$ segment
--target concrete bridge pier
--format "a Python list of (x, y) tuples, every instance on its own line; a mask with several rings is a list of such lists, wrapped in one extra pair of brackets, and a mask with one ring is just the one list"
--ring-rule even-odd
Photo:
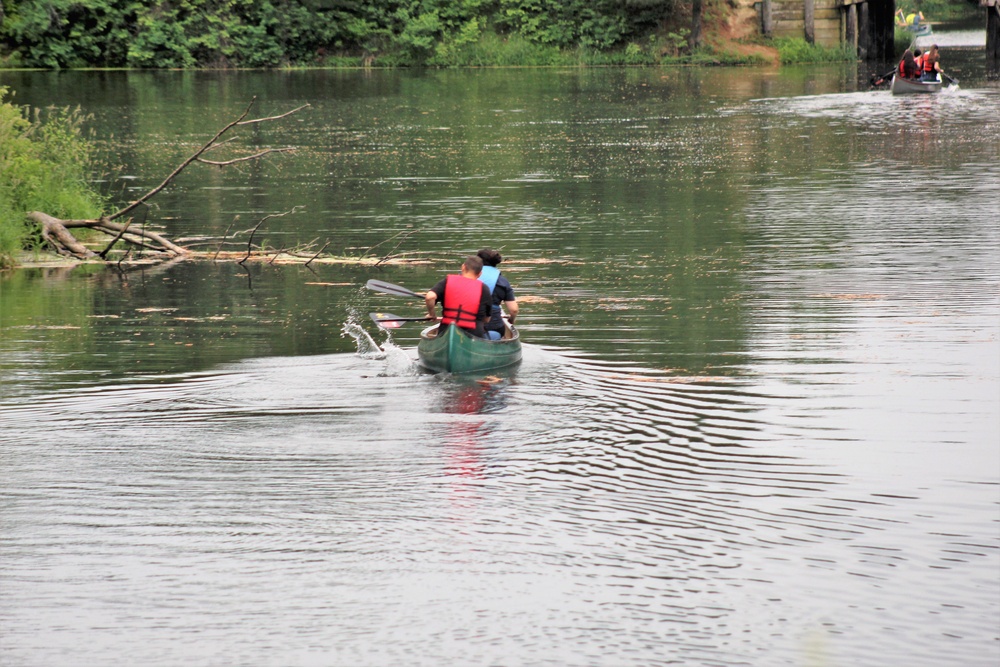
[(987, 35), (986, 42), (986, 56), (988, 61), (995, 67), (1000, 65), (1000, 2), (997, 0), (980, 0), (980, 5), (986, 8), (986, 31)]

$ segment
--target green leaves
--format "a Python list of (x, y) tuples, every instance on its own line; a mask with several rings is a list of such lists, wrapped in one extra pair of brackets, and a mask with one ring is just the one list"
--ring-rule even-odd
[(64, 219), (97, 217), (101, 211), (101, 200), (88, 183), (91, 155), (90, 145), (82, 136), (83, 114), (77, 109), (47, 109), (45, 113), (15, 106), (6, 100), (7, 90), (0, 86), (0, 267), (10, 263), (10, 258), (26, 241), (30, 233), (24, 222), (26, 213), (37, 209)]
[[(0, 35), (9, 63), (50, 68), (87, 67), (189, 68), (194, 67), (270, 67), (294, 64), (322, 64), (326, 58), (360, 65), (363, 59), (400, 65), (448, 65), (466, 62), (472, 53), (486, 54), (498, 38), (515, 38), (534, 45), (534, 49), (589, 50), (623, 49), (658, 31), (673, 12), (675, 0), (375, 0), (156, 0), (147, 3), (132, 0), (7, 0)], [(642, 60), (633, 47), (628, 60)]]

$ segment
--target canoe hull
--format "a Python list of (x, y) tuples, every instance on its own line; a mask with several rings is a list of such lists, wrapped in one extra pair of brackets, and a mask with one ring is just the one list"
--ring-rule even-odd
[(926, 82), (906, 79), (894, 75), (891, 83), (890, 90), (893, 95), (908, 94), (919, 94), (936, 93), (940, 92), (942, 85), (941, 81), (930, 81)]
[(458, 327), (448, 326), (442, 336), (437, 335), (437, 324), (422, 331), (417, 348), (420, 362), (424, 367), (434, 372), (467, 373), (489, 371), (514, 365), (521, 361), (522, 350), (518, 332), (512, 327), (508, 328), (510, 337), (495, 341), (474, 337), (464, 333)]

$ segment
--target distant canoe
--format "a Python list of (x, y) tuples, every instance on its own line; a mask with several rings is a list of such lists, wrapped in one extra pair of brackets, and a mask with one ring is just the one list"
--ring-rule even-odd
[(942, 87), (942, 83), (940, 80), (934, 81), (922, 81), (911, 79), (905, 79), (895, 75), (894, 74), (891, 85), (890, 90), (893, 95), (927, 93), (939, 93)]
[(896, 27), (898, 28), (907, 30), (915, 36), (925, 36), (932, 33), (932, 24), (925, 22), (920, 22), (916, 24), (909, 24), (896, 20)]
[(422, 330), (417, 348), (420, 362), (424, 367), (436, 372), (465, 373), (489, 371), (518, 364), (523, 356), (518, 330), (509, 326), (504, 338), (496, 341), (471, 336), (455, 326), (447, 326), (443, 335), (438, 336), (438, 325)]

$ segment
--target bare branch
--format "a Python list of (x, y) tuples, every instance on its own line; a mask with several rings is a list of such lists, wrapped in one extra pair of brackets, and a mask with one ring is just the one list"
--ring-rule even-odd
[(310, 259), (305, 263), (305, 266), (308, 267), (310, 263), (314, 260), (330, 245), (330, 241), (327, 241), (317, 253)]
[(238, 264), (243, 265), (252, 254), (252, 243), (253, 237), (256, 232), (267, 220), (278, 217), (282, 217), (294, 213), (301, 207), (295, 205), (292, 209), (283, 213), (275, 214), (271, 214), (261, 219), (255, 227), (251, 230), (247, 245), (247, 254)]
[(245, 161), (255, 160), (271, 153), (276, 153), (295, 152), (296, 148), (285, 148), (267, 149), (256, 154), (224, 161), (219, 161), (209, 160), (202, 158), (197, 158), (197, 162), (221, 167)]
[(285, 248), (283, 247), (279, 249), (269, 261), (268, 263), (269, 265), (273, 265), (274, 261), (284, 252)]
[[(157, 186), (139, 198), (123, 208), (105, 218), (110, 221), (124, 216), (164, 189), (176, 176), (188, 166), (199, 159), (202, 154), (214, 148), (225, 133), (237, 126), (257, 123), (284, 118), (308, 106), (304, 105), (290, 111), (274, 116), (249, 120), (245, 120), (256, 101), (256, 96), (254, 96), (245, 110), (239, 117), (222, 128), (206, 143), (186, 159), (178, 166)], [(281, 152), (288, 149), (275, 149), (267, 152)], [(242, 161), (242, 159), (238, 159), (233, 162)]]
[(132, 224), (133, 218), (129, 218), (121, 230), (102, 252), (98, 253), (101, 259), (107, 259), (107, 255), (115, 244), (119, 241), (128, 229), (131, 224)]
[(216, 142), (215, 144), (203, 151), (203, 154), (211, 151), (215, 150), (220, 147), (225, 146), (236, 140), (239, 137), (231, 137), (221, 141)]
[(127, 250), (124, 256), (119, 260), (117, 264), (117, 268), (121, 271), (121, 264), (128, 258), (132, 251), (132, 247), (130, 246)]
[(213, 257), (213, 262), (216, 260), (228, 234), (233, 225), (239, 220), (239, 213), (233, 219), (227, 228), (219, 244)]
[(407, 232), (388, 253), (378, 260), (374, 266), (377, 267), (382, 263), (386, 261), (392, 257), (392, 253), (411, 235), (416, 232), (416, 228)]
[(165, 188), (173, 178), (194, 161), (220, 139), (223, 134), (240, 123), (249, 113), (256, 100), (256, 96), (254, 96), (246, 109), (238, 119), (225, 126), (210, 140), (173, 170), (162, 183), (141, 197), (122, 209), (109, 216), (107, 220), (114, 220), (128, 213)]
[[(138, 234), (159, 244), (173, 254), (183, 254), (188, 253), (186, 249), (176, 245), (164, 237), (157, 233), (142, 229)], [(121, 224), (112, 222), (107, 219), (101, 219), (94, 225), (90, 225), (92, 228), (104, 230), (111, 230), (113, 233), (123, 231), (124, 227)]]
[[(242, 120), (242, 117), (234, 124), (239, 126), (252, 124), (281, 119), (310, 106), (308, 103), (297, 108), (276, 116), (254, 119), (246, 121)], [(247, 111), (249, 113), (249, 107)]]

